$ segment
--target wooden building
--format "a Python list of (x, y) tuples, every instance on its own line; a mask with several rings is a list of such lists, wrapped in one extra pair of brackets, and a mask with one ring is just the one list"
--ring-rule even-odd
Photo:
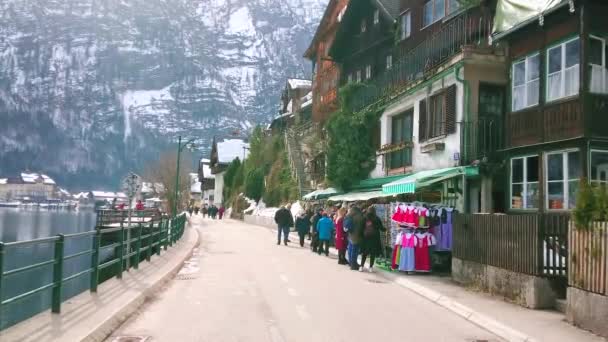
[(328, 52), (334, 40), (337, 29), (341, 22), (349, 2), (349, 0), (330, 0), (328, 4), (310, 45), (303, 56), (312, 61), (313, 74), (312, 93), (313, 98), (312, 119), (316, 122), (324, 122), (338, 107), (337, 99), (340, 76), (340, 71), (338, 66), (329, 56)]
[(505, 137), (505, 158), (508, 164), (507, 191), (507, 201), (511, 212), (554, 212), (571, 210), (576, 205), (576, 195), (580, 179), (585, 178), (594, 183), (608, 184), (608, 32), (605, 20), (608, 9), (608, 3), (598, 0), (553, 2), (544, 12), (510, 26), (496, 22), (494, 36), (498, 43), (508, 45), (508, 59), (511, 80), (507, 90), (510, 99), (507, 106)]

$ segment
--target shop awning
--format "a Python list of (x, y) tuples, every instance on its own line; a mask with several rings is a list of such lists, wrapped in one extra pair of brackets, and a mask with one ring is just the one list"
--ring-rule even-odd
[(393, 182), (383, 185), (382, 192), (385, 195), (392, 195), (410, 193), (415, 193), (417, 189), (431, 185), (445, 180), (464, 175), (467, 177), (473, 177), (479, 175), (478, 167), (474, 166), (467, 166), (465, 167), (458, 167), (430, 170), (422, 171), (411, 174)]
[(327, 199), (328, 201), (339, 202), (343, 202), (364, 201), (369, 200), (375, 198), (385, 197), (386, 196), (382, 191), (378, 190), (377, 191), (357, 192), (352, 192), (344, 194), (332, 196)]
[(361, 192), (366, 191), (372, 191), (381, 190), (383, 185), (397, 180), (402, 178), (403, 174), (398, 175), (382, 177), (372, 178), (368, 178), (360, 181), (352, 185), (351, 191), (357, 191)]
[(559, 8), (568, 4), (568, 0), (498, 0), (496, 8), (496, 14), (494, 19), (493, 32), (494, 39), (499, 39), (512, 32), (536, 20), (542, 15), (546, 15)]
[(302, 197), (305, 200), (311, 200), (327, 198), (328, 197), (340, 193), (334, 188), (326, 188), (328, 189), (318, 190), (314, 191)]

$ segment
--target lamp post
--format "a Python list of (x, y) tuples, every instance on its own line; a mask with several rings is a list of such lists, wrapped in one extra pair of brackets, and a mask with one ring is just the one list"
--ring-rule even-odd
[(179, 185), (180, 165), (180, 155), (184, 148), (191, 144), (193, 145), (192, 142), (196, 139), (191, 139), (186, 142), (182, 145), (182, 138), (180, 135), (178, 138), (177, 162), (176, 168), (175, 189), (175, 197), (172, 210), (173, 217), (177, 216), (177, 206), (179, 190)]

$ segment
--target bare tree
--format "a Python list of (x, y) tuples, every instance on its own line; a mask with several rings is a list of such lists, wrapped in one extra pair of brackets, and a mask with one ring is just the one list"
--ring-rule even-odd
[[(177, 151), (169, 152), (160, 153), (158, 160), (151, 161), (146, 167), (144, 173), (144, 177), (148, 180), (157, 183), (161, 183), (164, 189), (163, 196), (166, 200), (166, 205), (165, 210), (170, 213), (176, 200), (175, 194), (177, 158)], [(192, 172), (191, 167), (192, 163), (188, 152), (181, 152), (179, 184), (177, 203), (178, 211), (186, 207), (190, 198), (190, 193), (191, 181), (189, 173)]]

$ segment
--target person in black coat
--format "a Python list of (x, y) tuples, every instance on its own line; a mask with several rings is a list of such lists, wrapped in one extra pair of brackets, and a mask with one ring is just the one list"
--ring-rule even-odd
[(371, 206), (366, 210), (365, 219), (361, 245), (362, 259), (360, 272), (364, 270), (365, 261), (369, 255), (370, 259), (370, 263), (369, 272), (373, 272), (373, 268), (376, 256), (380, 255), (382, 253), (381, 232), (386, 230), (381, 221), (376, 214), (375, 207)]
[(298, 232), (300, 245), (302, 248), (304, 245), (304, 241), (307, 234), (309, 233), (310, 229), (311, 223), (309, 218), (303, 210), (302, 213), (301, 211), (296, 219), (295, 224), (296, 231)]
[(281, 233), (283, 233), (284, 243), (286, 246), (288, 242), (288, 236), (291, 228), (294, 224), (292, 215), (290, 211), (290, 207), (289, 204), (276, 211), (274, 219), (278, 226), (278, 238), (277, 245), (280, 245), (281, 239)]
[(312, 236), (311, 247), (313, 252), (317, 252), (318, 242), (319, 242), (317, 230), (317, 224), (318, 222), (321, 218), (323, 213), (323, 209), (322, 208), (318, 208), (313, 216), (311, 220), (312, 226)]

